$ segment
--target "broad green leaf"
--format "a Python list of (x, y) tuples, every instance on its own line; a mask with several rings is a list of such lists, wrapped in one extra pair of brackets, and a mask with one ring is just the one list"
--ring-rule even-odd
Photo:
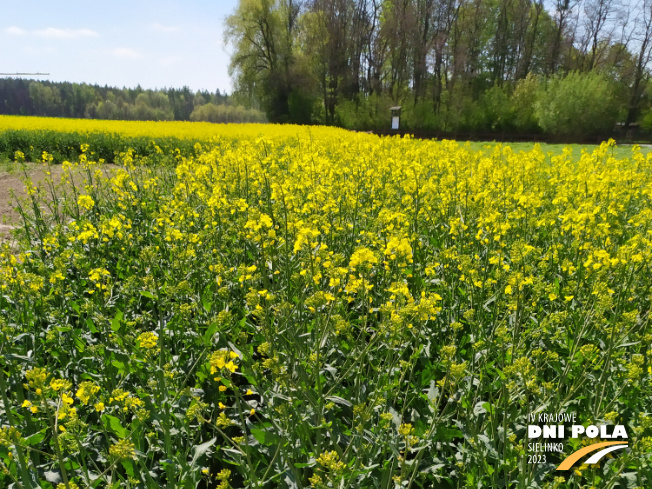
[(215, 321), (210, 324), (207, 329), (203, 336), (204, 344), (207, 345), (211, 342), (212, 339), (219, 327), (219, 324)]
[(118, 311), (111, 322), (111, 327), (112, 331), (117, 332), (120, 328), (120, 323), (123, 317), (123, 312), (119, 310)]
[(86, 320), (86, 324), (90, 332), (94, 333), (98, 333), (99, 331), (95, 326), (93, 322), (90, 318), (87, 318)]
[(272, 445), (279, 442), (280, 438), (279, 436), (273, 433), (256, 428), (251, 428), (251, 432), (258, 442), (266, 446)]
[(127, 459), (123, 459), (121, 462), (128, 476), (133, 478), (134, 476), (134, 468), (131, 460)]
[(102, 415), (102, 419), (105, 429), (114, 433), (121, 438), (127, 437), (128, 430), (124, 428), (121, 424), (120, 420), (117, 417), (107, 414)]
[(207, 313), (210, 313), (212, 307), (211, 294), (210, 285), (204, 289), (201, 299), (203, 308), (204, 308)]
[(216, 443), (217, 438), (215, 437), (208, 441), (199, 445), (193, 446), (193, 457), (191, 463), (191, 465), (195, 466), (200, 458), (207, 453), (212, 446)]
[(45, 437), (45, 434), (46, 430), (42, 430), (42, 431), (33, 434), (28, 437), (24, 440), (27, 445), (31, 446), (36, 445), (42, 441)]
[(141, 290), (140, 293), (143, 296), (152, 299), (156, 299), (156, 298), (151, 292), (143, 290)]

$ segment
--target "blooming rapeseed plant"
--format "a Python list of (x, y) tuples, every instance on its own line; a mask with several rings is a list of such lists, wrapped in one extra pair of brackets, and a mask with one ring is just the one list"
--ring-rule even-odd
[[(43, 464), (86, 487), (122, 483), (133, 487), (162, 485), (372, 487), (379, 481), (414, 486), (530, 487), (539, 469), (523, 470), (525, 447), (521, 434), (527, 415), (546, 404), (549, 413), (573, 410), (626, 425), (636, 455), (650, 445), (652, 400), (649, 264), (652, 258), (652, 160), (635, 147), (627, 158), (616, 158), (612, 141), (580, 154), (546, 154), (540, 146), (518, 154), (508, 146), (492, 145), (478, 152), (458, 142), (387, 138), (317, 127), (8, 119), (1, 116), (0, 127), (28, 131), (34, 141), (17, 150), (50, 166), (64, 156), (37, 144), (43, 134), (84, 135), (84, 143), (61, 169), (65, 178), (44, 192), (28, 182), (25, 221), (14, 243), (0, 248), (0, 328), (6, 401), (0, 417), (1, 487), (14, 483), (12, 477), (45, 485)], [(622, 454), (624, 463), (576, 469), (563, 480), (548, 478), (540, 486), (622, 484), (620, 468), (637, 466), (644, 487), (651, 485), (649, 459)], [(117, 150), (115, 166), (105, 167), (99, 159), (113, 157), (97, 144), (99, 140)]]

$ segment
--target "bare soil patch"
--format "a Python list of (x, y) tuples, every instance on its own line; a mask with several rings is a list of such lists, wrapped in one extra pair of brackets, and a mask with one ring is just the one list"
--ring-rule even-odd
[[(37, 186), (47, 177), (46, 173), (48, 169), (43, 164), (35, 163), (27, 163), (23, 166), (16, 163), (5, 163), (0, 165), (0, 243), (13, 241), (12, 231), (22, 225), (22, 218), (16, 210), (16, 198), (23, 198), (27, 195), (25, 191), (24, 180), (26, 176)], [(58, 184), (64, 171), (61, 165), (51, 165), (49, 170), (54, 182)], [(110, 174), (119, 166), (111, 164), (104, 164), (101, 168), (106, 174)], [(79, 189), (84, 184), (83, 175), (79, 174), (79, 178), (74, 178), (75, 187)], [(74, 168), (73, 173), (81, 173), (82, 169)], [(47, 208), (42, 210), (47, 213)]]

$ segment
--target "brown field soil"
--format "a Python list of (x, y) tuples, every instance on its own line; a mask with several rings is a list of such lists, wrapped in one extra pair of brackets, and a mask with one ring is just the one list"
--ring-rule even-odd
[[(26, 176), (30, 178), (35, 186), (42, 183), (46, 176), (47, 167), (38, 163), (25, 163), (24, 167), (16, 163), (2, 163), (0, 167), (0, 243), (15, 242), (11, 232), (22, 225), (22, 219), (16, 208), (16, 198), (20, 199), (27, 196), (23, 182)], [(64, 170), (60, 165), (51, 165), (50, 172), (56, 186), (60, 181)], [(118, 166), (106, 163), (102, 168), (104, 172), (109, 174)], [(79, 174), (79, 178), (75, 178), (75, 184), (78, 189), (83, 186), (83, 175)], [(81, 173), (81, 169), (75, 168), (72, 174)], [(46, 207), (43, 212), (49, 212)]]

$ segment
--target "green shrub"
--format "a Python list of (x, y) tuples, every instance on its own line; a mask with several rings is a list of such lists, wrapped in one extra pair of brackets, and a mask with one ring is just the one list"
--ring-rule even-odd
[(420, 101), (413, 105), (410, 104), (402, 109), (401, 126), (408, 129), (432, 131), (441, 129), (442, 123), (440, 115), (436, 113), (433, 104), (429, 101)]
[(565, 77), (554, 77), (549, 79), (546, 86), (538, 91), (534, 110), (538, 123), (545, 132), (554, 136), (579, 137), (607, 135), (614, 127), (618, 114), (618, 109), (615, 103), (615, 95), (614, 88), (609, 80), (603, 75), (594, 72), (588, 73), (571, 72)]
[(379, 129), (381, 130), (390, 129), (391, 125), (391, 116), (389, 110), (391, 106), (396, 105), (389, 96), (372, 94), (368, 96), (359, 98), (358, 101), (343, 101), (339, 103), (336, 109), (336, 114), (338, 125), (347, 129), (366, 130)]
[(235, 123), (258, 122), (265, 122), (266, 120), (263, 113), (254, 109), (247, 109), (242, 106), (222, 105), (216, 105), (212, 103), (207, 103), (203, 105), (195, 107), (190, 116), (190, 121), (201, 121), (217, 123)]
[(541, 128), (538, 123), (535, 112), (535, 105), (537, 94), (540, 89), (538, 77), (530, 73), (527, 77), (518, 81), (515, 87), (511, 100), (514, 110), (514, 124), (515, 130), (527, 133), (536, 132), (540, 132)]
[(481, 100), (481, 106), (484, 113), (484, 120), (481, 121), (479, 129), (494, 131), (510, 131), (514, 129), (515, 111), (513, 102), (508, 91), (508, 86), (501, 86), (495, 85), (484, 93)]

